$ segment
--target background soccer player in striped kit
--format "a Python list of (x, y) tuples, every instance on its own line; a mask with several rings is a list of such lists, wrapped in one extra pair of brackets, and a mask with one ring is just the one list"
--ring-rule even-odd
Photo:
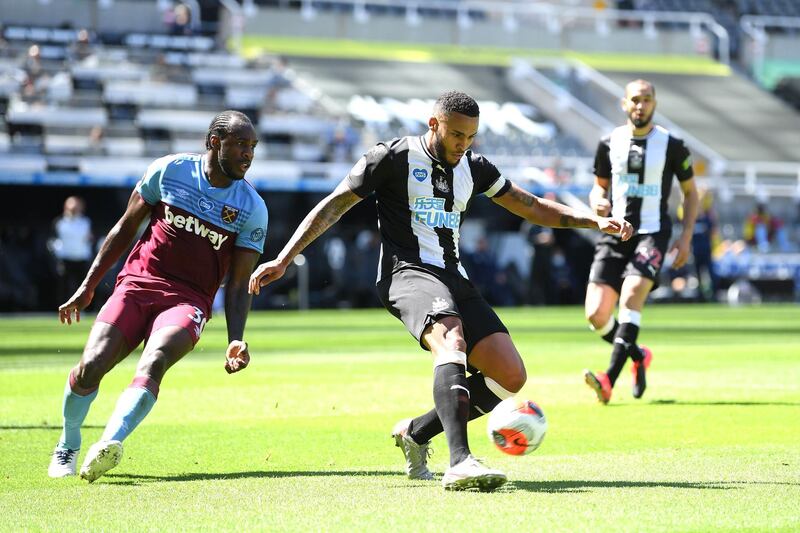
[[(652, 351), (637, 344), (643, 308), (667, 254), (672, 254), (672, 268), (681, 268), (689, 257), (699, 198), (694, 179), (691, 156), (683, 141), (652, 121), (656, 106), (655, 89), (651, 82), (639, 79), (627, 84), (621, 106), (628, 118), (627, 123), (615, 129), (598, 144), (595, 160), (595, 183), (590, 194), (590, 205), (597, 214), (623, 217), (633, 225), (635, 232), (631, 239), (625, 241), (613, 235), (603, 235), (597, 243), (585, 299), (585, 313), (592, 329), (613, 346), (610, 363), (605, 372), (584, 371), (584, 378), (602, 404), (608, 403), (615, 383), (628, 358), (632, 358), (633, 396), (640, 399), (646, 389), (646, 370), (652, 358)], [(672, 231), (672, 222), (668, 213), (668, 201), (674, 177), (677, 177), (683, 196), (683, 230), (667, 252)], [(618, 302), (619, 306), (618, 319), (612, 314)]]

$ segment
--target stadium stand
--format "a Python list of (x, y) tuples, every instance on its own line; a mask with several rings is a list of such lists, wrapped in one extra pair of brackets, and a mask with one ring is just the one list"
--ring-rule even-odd
[[(226, 17), (201, 12), (215, 2), (199, 2), (201, 15), (178, 25), (155, 0), (114, 0), (106, 10), (98, 8), (96, 21), (53, 5), (52, 20), (67, 21), (66, 27), (45, 26), (29, 6), (13, 10), (0, 29), (0, 188), (42, 198), (45, 205), (59, 206), (68, 187), (114, 188), (89, 205), (106, 205), (110, 214), (119, 212), (131, 187), (151, 159), (170, 152), (201, 151), (203, 136), (213, 115), (223, 108), (237, 108), (252, 118), (261, 139), (248, 179), (274, 199), (269, 254), (288, 237), (285, 233), (322, 193), (328, 192), (365, 148), (380, 139), (423, 132), (433, 98), (454, 86), (476, 96), (482, 107), (482, 129), (476, 149), (488, 155), (511, 178), (540, 194), (553, 193), (579, 206), (591, 182), (591, 162), (596, 140), (603, 128), (620, 120), (617, 91), (634, 73), (609, 70), (588, 74), (586, 68), (540, 61), (535, 68), (545, 79), (520, 80), (506, 67), (425, 62), (262, 55), (248, 59), (221, 46)], [(701, 181), (717, 191), (724, 237), (734, 243), (741, 235), (741, 223), (757, 196), (770, 199), (775, 213), (791, 224), (798, 216), (795, 194), (799, 162), (798, 113), (741, 76), (646, 74), (657, 84), (661, 114), (699, 143), (692, 150), (701, 155)], [(476, 201), (473, 220), (463, 228), (465, 255), (488, 252), (509, 284), (528, 282), (533, 248), (526, 229)], [(311, 305), (342, 305), (343, 291), (329, 288), (341, 263), (335, 239), (345, 244), (346, 272), (360, 271), (352, 261), (370, 251), (357, 219), (370, 215), (367, 201), (344, 222), (341, 232), (324, 238), (310, 298)], [(770, 250), (765, 254), (724, 254), (723, 277), (731, 284), (746, 275), (765, 293), (787, 298), (786, 279), (800, 288), (800, 265), (791, 250)], [(474, 9), (454, 0), (415, 9), (424, 24), (471, 31), (477, 44), (499, 44), (486, 28), (512, 30), (484, 3)], [(591, 17), (595, 3), (564, 0), (560, 8), (576, 13), (573, 26), (547, 28), (531, 46), (598, 42), (597, 51), (619, 46)], [(678, 17), (673, 25), (657, 25), (662, 37), (650, 36), (647, 24), (627, 24), (622, 30), (643, 39), (643, 52), (696, 52), (689, 25), (695, 19)], [(259, 11), (245, 20), (246, 27), (276, 13), (292, 21), (286, 28), (304, 24), (301, 12), (311, 6), (333, 17), (357, 17), (353, 2), (293, 3), (258, 1)], [(380, 17), (405, 17), (414, 35), (423, 31), (409, 20), (408, 6), (368, 4), (359, 30), (366, 41), (382, 27), (373, 23)], [(24, 216), (24, 206), (15, 206), (0, 218), (8, 243), (20, 242), (13, 221)], [(508, 286), (491, 288), (498, 301), (513, 305), (537, 300)], [(258, 306), (286, 304), (293, 277)], [(716, 13), (719, 3), (686, 0), (680, 10)], [(667, 13), (676, 5), (665, 1), (632, 3), (633, 10), (660, 9)], [(547, 85), (566, 90), (543, 100), (531, 97)], [(101, 235), (112, 221), (105, 212), (96, 217)], [(774, 4), (765, 0), (746, 13), (755, 13)], [(542, 27), (536, 11), (527, 15), (534, 27)], [(585, 115), (590, 112), (601, 117), (589, 126)], [(363, 295), (345, 305), (364, 305)], [(0, 0), (0, 8), (8, 10), (9, 0)]]

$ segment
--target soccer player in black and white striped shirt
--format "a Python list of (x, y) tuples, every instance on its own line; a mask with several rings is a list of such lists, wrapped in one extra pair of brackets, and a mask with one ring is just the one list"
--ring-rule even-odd
[[(600, 140), (595, 159), (595, 184), (590, 194), (590, 203), (596, 214), (623, 217), (634, 226), (635, 234), (630, 240), (624, 241), (612, 235), (603, 235), (597, 244), (586, 293), (585, 312), (592, 329), (613, 346), (610, 363), (606, 372), (584, 371), (584, 379), (604, 405), (610, 400), (613, 387), (628, 358), (632, 358), (633, 396), (640, 399), (646, 388), (646, 370), (653, 356), (648, 348), (637, 345), (643, 307), (658, 275), (666, 254), (673, 254), (673, 268), (681, 268), (689, 258), (694, 224), (697, 214), (699, 196), (694, 182), (691, 156), (683, 141), (652, 121), (656, 105), (654, 85), (644, 80), (634, 80), (626, 86), (622, 106), (628, 118), (627, 123)], [(683, 196), (683, 231), (667, 252), (673, 226), (667, 204), (673, 182), (673, 177), (677, 177)], [(618, 320), (612, 315), (619, 302)]]
[(468, 420), (488, 413), (503, 399), (520, 390), (527, 379), (524, 364), (503, 323), (471, 283), (459, 259), (459, 231), (463, 216), (474, 196), (481, 194), (491, 197), (494, 202), (532, 223), (554, 227), (588, 227), (629, 238), (633, 227), (623, 219), (579, 213), (566, 206), (537, 197), (506, 180), (491, 162), (469, 150), (478, 131), (479, 109), (475, 100), (463, 93), (454, 91), (443, 94), (436, 102), (426, 135), (399, 138), (374, 146), (354, 166), (344, 180), (309, 213), (276, 259), (259, 266), (250, 279), (251, 293), (281, 277), (295, 256), (339, 219), (348, 209), (369, 195), (375, 193), (382, 245), (377, 288), (384, 306), (401, 321), (424, 349), (432, 352), (434, 369), (433, 390), (435, 408), (419, 417), (400, 421), (392, 433), (406, 460), (406, 472), (411, 479), (433, 479), (426, 463), (429, 439), (444, 430), (450, 450), (450, 466), (441, 480), (445, 489), (458, 490), (475, 487), (489, 491), (506, 482), (506, 474), (483, 465), (470, 454), (466, 429)]

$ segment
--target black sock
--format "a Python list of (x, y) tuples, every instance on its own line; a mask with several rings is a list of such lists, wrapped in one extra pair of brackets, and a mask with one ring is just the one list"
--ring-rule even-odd
[(470, 376), (467, 381), (470, 394), (470, 420), (474, 419), (489, 413), (502, 401), (496, 394), (489, 389), (485, 381), (485, 376), (481, 373), (477, 373)]
[(630, 358), (634, 361), (641, 361), (644, 359), (644, 355), (639, 346), (634, 342), (631, 346), (629, 354)]
[[(469, 420), (472, 420), (490, 412), (501, 400), (486, 385), (484, 377), (480, 372), (467, 377), (467, 387), (470, 393), (470, 403)], [(443, 428), (435, 409), (428, 412), (412, 420), (409, 429), (409, 434), (416, 443), (423, 444), (442, 432)]]
[(614, 344), (614, 339), (617, 333), (619, 327), (619, 323), (615, 316), (614, 320), (614, 324), (612, 328), (604, 335), (600, 338), (611, 344)]
[[(490, 412), (501, 400), (487, 387), (483, 374), (476, 373), (469, 376), (466, 381), (470, 396), (469, 420), (472, 420)], [(443, 431), (442, 424), (435, 409), (428, 412), (412, 420), (409, 429), (409, 434), (417, 444), (424, 444)]]
[(465, 370), (465, 366), (458, 363), (447, 363), (434, 368), (433, 392), (435, 408), (444, 429), (450, 452), (450, 465), (454, 466), (466, 458), (469, 453), (467, 434), (467, 424), (469, 413), (469, 395)]
[(637, 353), (636, 340), (638, 336), (639, 327), (631, 323), (622, 323), (618, 327), (612, 350), (610, 365), (606, 373), (613, 387), (626, 362), (628, 357), (633, 355), (634, 349)]

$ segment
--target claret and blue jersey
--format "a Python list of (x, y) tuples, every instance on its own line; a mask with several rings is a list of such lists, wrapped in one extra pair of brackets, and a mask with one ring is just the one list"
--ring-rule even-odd
[(134, 247), (120, 275), (120, 279), (127, 277), (155, 278), (184, 284), (212, 299), (227, 272), (234, 248), (239, 247), (262, 253), (266, 236), (268, 217), (266, 205), (255, 189), (245, 180), (233, 181), (229, 187), (221, 188), (211, 186), (203, 171), (204, 154), (179, 154), (164, 157), (154, 161), (136, 186), (136, 190), (148, 204), (153, 205), (153, 213), (148, 228)]

